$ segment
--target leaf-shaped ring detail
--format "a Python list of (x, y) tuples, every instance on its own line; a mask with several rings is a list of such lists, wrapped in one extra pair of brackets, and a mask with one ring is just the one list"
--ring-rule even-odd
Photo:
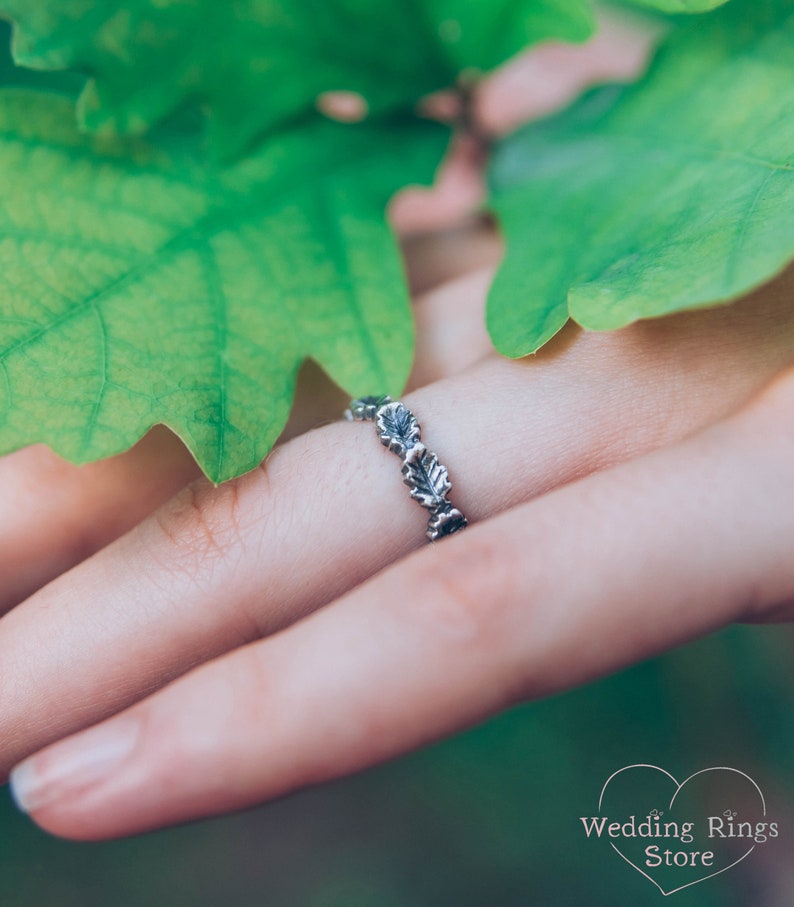
[(413, 498), (430, 512), (426, 535), (431, 542), (467, 527), (467, 520), (463, 513), (452, 505), (447, 496), (451, 487), (447, 468), (441, 464), (436, 454), (428, 449), (420, 440), (421, 432), (419, 423), (413, 413), (399, 401), (392, 401), (390, 397), (384, 395), (363, 397), (352, 401), (344, 416), (351, 421), (371, 421), (375, 423), (381, 443), (401, 459), (403, 480), (408, 487)]

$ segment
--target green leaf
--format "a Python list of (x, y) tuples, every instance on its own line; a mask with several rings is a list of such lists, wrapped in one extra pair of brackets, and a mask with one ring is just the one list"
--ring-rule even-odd
[(169, 147), (88, 139), (75, 131), (72, 104), (54, 96), (10, 89), (0, 93), (0, 454), (40, 440), (74, 462), (94, 460), (126, 449), (155, 423), (166, 423), (183, 438), (208, 476), (218, 482), (253, 468), (267, 453), (286, 422), (299, 364), (311, 356), (352, 396), (401, 390), (411, 365), (413, 338), (411, 314), (398, 248), (383, 215), (388, 198), (403, 183), (429, 180), (447, 142), (446, 129), (420, 121), (364, 126), (344, 126), (319, 119), (295, 129), (233, 167), (217, 169), (204, 164), (174, 138)]
[(210, 110), (211, 143), (222, 153), (237, 150), (256, 135), (314, 107), (318, 94), (328, 91), (354, 91), (363, 95), (372, 113), (412, 107), (425, 94), (450, 85), (466, 68), (489, 69), (533, 42), (552, 37), (573, 41), (585, 39), (594, 29), (589, 0), (302, 0), (255, 0), (232, 4), (209, 0), (132, 0), (121, 7), (113, 0), (0, 0), (0, 12), (16, 20), (15, 59), (22, 65), (37, 68), (74, 68), (92, 75), (80, 102), (83, 127), (103, 133), (138, 134), (186, 101), (199, 101)]
[(538, 349), (571, 317), (588, 329), (613, 329), (638, 319), (733, 299), (782, 270), (794, 253), (794, 9), (782, 0), (735, 1), (724, 10), (677, 27), (641, 84), (624, 89), (606, 88), (591, 94), (561, 116), (528, 127), (506, 140), (495, 156), (491, 174), (495, 208), (507, 238), (507, 256), (492, 286), (487, 322), (496, 347), (508, 355), (519, 356)]

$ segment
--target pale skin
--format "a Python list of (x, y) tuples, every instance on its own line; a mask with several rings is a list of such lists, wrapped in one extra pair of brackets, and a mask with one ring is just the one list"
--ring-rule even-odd
[[(794, 609), (794, 269), (735, 304), (639, 324), (608, 334), (585, 333), (571, 324), (537, 356), (510, 362), (492, 351), (481, 317), (499, 242), (486, 228), (472, 224), (407, 246), (417, 298), (418, 353), (410, 388), (403, 399), (421, 420), (425, 440), (451, 470), (453, 500), (472, 520), (467, 530), (430, 547), (424, 541), (425, 513), (409, 499), (394, 456), (380, 445), (371, 425), (335, 421), (307, 432), (304, 425), (337, 417), (345, 399), (325, 383), (305, 410), (318, 379), (308, 374), (291, 434), (257, 470), (217, 489), (201, 478), (179, 441), (160, 428), (123, 456), (84, 467), (70, 466), (39, 446), (1, 459), (0, 660), (0, 772), (14, 771), (16, 795), (42, 828), (76, 840), (114, 837), (239, 808), (363, 768), (470, 725), (508, 706), (569, 688), (735, 622), (791, 620)], [(479, 182), (463, 151), (451, 166), (439, 197), (407, 196), (392, 213), (400, 230), (451, 222), (476, 197)], [(607, 29), (599, 44), (585, 48), (577, 86), (605, 76), (627, 77), (623, 32)], [(484, 93), (483, 126), (497, 130), (518, 116), (494, 81)], [(547, 99), (528, 97), (521, 116), (542, 112)], [(535, 53), (525, 65), (544, 65)]]

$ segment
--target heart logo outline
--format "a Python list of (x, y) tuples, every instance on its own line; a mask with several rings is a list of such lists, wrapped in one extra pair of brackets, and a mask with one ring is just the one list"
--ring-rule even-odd
[[(715, 766), (694, 772), (681, 783), (670, 773), (658, 766), (650, 764), (634, 764), (622, 768), (613, 773), (605, 782), (598, 801), (598, 808), (600, 813), (605, 792), (611, 781), (621, 773), (636, 768), (644, 768), (653, 769), (660, 772), (666, 776), (676, 785), (676, 789), (670, 801), (668, 809), (672, 808), (676, 798), (685, 785), (694, 778), (705, 773), (715, 771), (728, 771), (740, 775), (750, 782), (759, 794), (762, 806), (762, 816), (766, 816), (766, 804), (764, 796), (758, 784), (748, 775), (740, 770), (725, 766)], [(721, 874), (734, 867), (748, 857), (756, 847), (755, 843), (739, 858), (727, 866), (699, 879), (687, 883), (669, 891), (665, 891), (659, 883), (628, 858), (611, 840), (610, 844), (620, 857), (654, 885), (665, 897)]]

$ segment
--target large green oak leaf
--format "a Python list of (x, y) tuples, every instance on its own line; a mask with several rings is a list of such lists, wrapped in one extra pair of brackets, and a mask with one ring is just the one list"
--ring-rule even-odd
[(92, 131), (138, 134), (188, 100), (201, 102), (208, 110), (212, 145), (223, 155), (237, 150), (260, 133), (314, 107), (319, 94), (330, 91), (352, 91), (362, 94), (371, 113), (414, 107), (421, 96), (451, 85), (464, 70), (489, 70), (528, 45), (547, 38), (576, 41), (585, 39), (594, 28), (590, 0), (285, 0), (252, 0), (230, 3), (208, 0), (133, 0), (123, 5), (111, 0), (0, 0), (0, 11), (16, 23), (14, 50), (18, 64), (39, 69), (68, 68), (84, 71), (91, 77), (79, 103), (82, 124)]
[(349, 127), (320, 119), (297, 127), (234, 166), (218, 168), (202, 162), (177, 138), (157, 146), (134, 141), (87, 139), (74, 126), (73, 104), (65, 98), (20, 89), (0, 91), (0, 454), (40, 440), (70, 460), (83, 463), (125, 450), (155, 423), (167, 423), (187, 444), (208, 476), (218, 482), (252, 469), (270, 449), (287, 419), (299, 365), (310, 356), (352, 395), (401, 391), (412, 361), (413, 325), (400, 254), (383, 212), (389, 198), (401, 184), (430, 180), (448, 139), (445, 129), (421, 120)]
[(535, 351), (562, 327), (570, 315), (586, 329), (615, 329), (635, 320), (731, 300), (776, 274), (794, 255), (794, 7), (786, 0), (735, 0), (724, 9), (675, 27), (642, 82), (627, 88), (608, 87), (590, 94), (563, 114), (526, 128), (506, 139), (496, 153), (491, 170), (493, 205), (506, 236), (507, 254), (491, 289), (487, 319), (496, 348), (513, 357)]

